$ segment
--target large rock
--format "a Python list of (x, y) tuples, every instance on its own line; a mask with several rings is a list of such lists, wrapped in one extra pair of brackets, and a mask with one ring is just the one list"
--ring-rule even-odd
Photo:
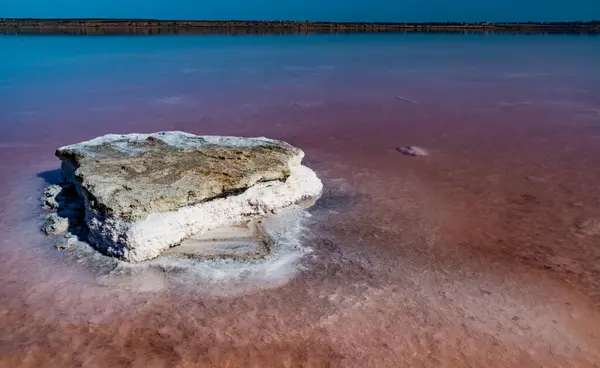
[(320, 195), (322, 184), (313, 171), (301, 164), (304, 152), (284, 142), (263, 138), (246, 138), (211, 136), (197, 136), (181, 132), (161, 132), (152, 134), (107, 135), (84, 142), (59, 148), (55, 153), (62, 161), (63, 171), (68, 180), (75, 184), (78, 192), (85, 202), (86, 222), (90, 230), (89, 239), (99, 250), (128, 261), (136, 262), (156, 257), (164, 250), (177, 244), (193, 235), (225, 226), (241, 224), (253, 218), (275, 212), (279, 209)]

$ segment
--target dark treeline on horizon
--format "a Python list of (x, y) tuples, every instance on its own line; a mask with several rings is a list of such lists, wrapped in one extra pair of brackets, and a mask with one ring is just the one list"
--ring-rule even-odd
[(280, 34), (297, 33), (388, 32), (498, 32), (521, 33), (600, 33), (600, 21), (546, 22), (432, 22), (340, 22), (312, 21), (257, 21), (235, 20), (220, 21), (200, 20), (111, 19), (45, 19), (23, 18), (0, 18), (0, 33), (9, 34), (194, 34), (217, 33), (251, 34), (274, 33)]

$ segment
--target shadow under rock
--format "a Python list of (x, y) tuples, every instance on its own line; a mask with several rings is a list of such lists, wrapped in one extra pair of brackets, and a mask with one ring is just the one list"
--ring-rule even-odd
[(62, 183), (64, 181), (62, 171), (61, 169), (53, 169), (55, 170), (50, 170), (38, 173), (36, 176), (44, 180), (46, 184), (51, 185), (58, 185)]

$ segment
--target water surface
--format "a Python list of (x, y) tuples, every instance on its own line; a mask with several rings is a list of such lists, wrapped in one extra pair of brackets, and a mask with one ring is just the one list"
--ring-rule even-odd
[[(592, 36), (549, 36), (398, 34), (308, 36), (80, 36), (1, 36), (0, 47), (7, 55), (0, 60), (0, 236), (0, 365), (5, 366), (293, 366), (500, 366), (591, 367), (600, 360), (600, 186), (600, 38)], [(146, 273), (113, 280), (111, 267), (92, 254), (61, 253), (38, 231), (42, 221), (38, 198), (47, 182), (55, 179), (59, 161), (52, 155), (57, 147), (108, 133), (150, 132), (177, 129), (196, 134), (263, 136), (285, 140), (305, 150), (307, 163), (323, 180), (327, 191), (311, 212), (302, 246), (312, 249), (296, 272), (276, 274), (268, 284), (251, 287)], [(403, 157), (395, 148), (415, 144), (431, 152), (427, 157)]]

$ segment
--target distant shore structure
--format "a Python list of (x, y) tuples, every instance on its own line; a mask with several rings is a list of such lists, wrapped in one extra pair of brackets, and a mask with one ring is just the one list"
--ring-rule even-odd
[(249, 21), (241, 20), (219, 21), (200, 20), (196, 21), (139, 19), (41, 19), (19, 18), (0, 18), (0, 32), (4, 34), (81, 34), (86, 35), (103, 34), (269, 34), (320, 33), (404, 32), (440, 32), (471, 33), (523, 33), (527, 34), (560, 33), (600, 34), (600, 21), (576, 22), (470, 22), (387, 23), (383, 22), (329, 22), (297, 21)]

